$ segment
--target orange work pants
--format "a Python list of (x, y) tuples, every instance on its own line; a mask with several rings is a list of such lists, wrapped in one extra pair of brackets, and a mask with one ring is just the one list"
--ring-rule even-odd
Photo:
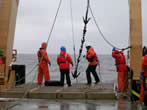
[(144, 98), (144, 82), (145, 81), (141, 80), (141, 84), (140, 93), (140, 99), (139, 97), (140, 102), (143, 102)]
[(125, 90), (127, 86), (127, 80), (126, 73), (128, 72), (118, 72), (118, 90), (122, 92), (125, 91)]
[(43, 79), (43, 75), (45, 77), (45, 81), (49, 81), (50, 79), (49, 71), (48, 64), (40, 64), (38, 70), (38, 83), (42, 83)]

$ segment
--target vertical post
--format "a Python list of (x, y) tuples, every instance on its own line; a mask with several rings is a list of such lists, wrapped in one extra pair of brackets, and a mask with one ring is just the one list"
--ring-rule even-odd
[(142, 53), (142, 22), (141, 7), (141, 0), (129, 0), (130, 12), (130, 44), (132, 47), (130, 50), (130, 66), (133, 71), (134, 74), (133, 77), (134, 80), (138, 80), (139, 78), (139, 74), (141, 70)]
[(4, 86), (8, 85), (7, 84), (8, 75), (9, 67), (10, 64), (12, 59), (12, 54), (13, 44), (14, 38), (15, 28), (16, 20), (17, 12), (18, 4), (18, 0), (0, 0), (0, 47), (3, 51), (6, 58), (5, 71), (4, 76), (5, 80), (5, 84)]

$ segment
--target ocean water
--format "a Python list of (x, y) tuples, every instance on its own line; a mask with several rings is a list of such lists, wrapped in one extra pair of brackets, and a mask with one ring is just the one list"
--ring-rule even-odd
[[(97, 71), (100, 78), (102, 82), (107, 83), (117, 83), (117, 76), (116, 69), (115, 65), (114, 60), (111, 55), (99, 55), (100, 67), (97, 67)], [(17, 62), (16, 60), (15, 64), (26, 65), (26, 82), (35, 82), (37, 81), (37, 77), (38, 71), (37, 66), (36, 66), (38, 62), (37, 57), (35, 54), (18, 54), (17, 57)], [(51, 67), (49, 67), (50, 75), (51, 76), (51, 80), (58, 80), (60, 79), (60, 75), (59, 68), (57, 64), (56, 59), (57, 55), (49, 55), (49, 59), (51, 60)], [(79, 65), (78, 72), (80, 72), (81, 73), (77, 80), (79, 84), (80, 83), (86, 83), (87, 81), (86, 77), (86, 73), (85, 72), (88, 65), (88, 63), (86, 59), (82, 57), (81, 56), (81, 60)], [(71, 73), (71, 82), (74, 83), (76, 82), (75, 78), (74, 80)], [(71, 72), (74, 72), (75, 67), (71, 67)], [(91, 74), (92, 80), (94, 82), (93, 76)], [(71, 56), (73, 60), (73, 56), (71, 54)], [(74, 60), (73, 61), (74, 63)]]

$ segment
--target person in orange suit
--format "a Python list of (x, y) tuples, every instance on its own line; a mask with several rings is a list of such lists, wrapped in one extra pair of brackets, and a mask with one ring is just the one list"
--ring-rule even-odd
[(60, 50), (61, 48), (61, 52), (60, 53), (57, 57), (57, 63), (59, 66), (60, 71), (61, 75), (60, 79), (62, 87), (63, 85), (64, 87), (64, 77), (66, 74), (66, 78), (68, 86), (71, 86), (70, 73), (70, 63), (73, 67), (73, 62), (70, 56), (66, 51), (66, 48), (63, 46), (61, 46)]
[(95, 84), (96, 84), (100, 81), (96, 71), (96, 68), (99, 63), (98, 61), (98, 57), (95, 52), (92, 46), (88, 45), (87, 44), (86, 49), (87, 49), (86, 58), (88, 61), (89, 62), (88, 66), (86, 70), (87, 84), (90, 85), (92, 81), (91, 82), (91, 78), (90, 73), (92, 73), (95, 79)]
[(147, 77), (147, 55), (146, 53), (142, 61), (142, 71), (144, 74), (143, 73), (144, 77), (144, 79), (143, 77), (144, 81), (144, 89), (146, 90), (145, 82)]
[(146, 91), (147, 90), (146, 85), (147, 71), (147, 54), (144, 54), (144, 56), (142, 60), (142, 72), (140, 72), (141, 88), (140, 91), (140, 99), (139, 99), (142, 103), (144, 96), (144, 91)]
[(47, 45), (46, 41), (45, 43), (44, 41), (41, 45), (41, 48), (39, 49), (37, 53), (39, 65), (38, 63), (38, 84), (42, 84), (43, 79), (43, 75), (45, 78), (45, 82), (49, 81), (50, 79), (49, 71), (48, 64), (51, 66), (51, 63), (48, 57), (48, 55), (46, 51)]
[(4, 64), (5, 63), (4, 58), (4, 57), (0, 55), (0, 64)]
[(126, 60), (124, 55), (122, 51), (118, 51), (117, 49), (113, 48), (112, 52), (112, 56), (115, 60), (116, 69), (118, 73), (118, 92), (124, 92), (126, 90), (127, 84), (127, 71)]

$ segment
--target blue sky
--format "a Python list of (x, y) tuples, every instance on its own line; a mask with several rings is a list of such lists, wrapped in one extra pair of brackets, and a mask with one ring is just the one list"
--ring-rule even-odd
[[(49, 34), (53, 21), (57, 8), (59, 0), (20, 0), (18, 12), (16, 28), (15, 37), (14, 48), (16, 48), (19, 53), (36, 53), (42, 41), (47, 41)], [(117, 47), (123, 48), (128, 46), (129, 30), (129, 11), (128, 0), (91, 0), (91, 6), (97, 21), (103, 33), (108, 40)], [(70, 13), (70, 0), (63, 0), (61, 7), (55, 26), (50, 40), (48, 46), (47, 50), (49, 54), (54, 54), (59, 53), (60, 46), (64, 45), (69, 53), (73, 54), (73, 46), (71, 26)], [(86, 0), (72, 0), (73, 14), (74, 29), (76, 49), (76, 53), (78, 54), (82, 36), (83, 24), (82, 18), (85, 14), (86, 8)], [(92, 19), (88, 25), (88, 30), (86, 36), (86, 42), (90, 43), (95, 49), (98, 54), (111, 54), (112, 47), (111, 47), (103, 40), (98, 31)], [(144, 45), (147, 45), (147, 23), (146, 21), (147, 17), (147, 13), (144, 12), (147, 10), (147, 0), (142, 0), (142, 8), (143, 30), (143, 41)], [(89, 14), (90, 18), (92, 16)]]

